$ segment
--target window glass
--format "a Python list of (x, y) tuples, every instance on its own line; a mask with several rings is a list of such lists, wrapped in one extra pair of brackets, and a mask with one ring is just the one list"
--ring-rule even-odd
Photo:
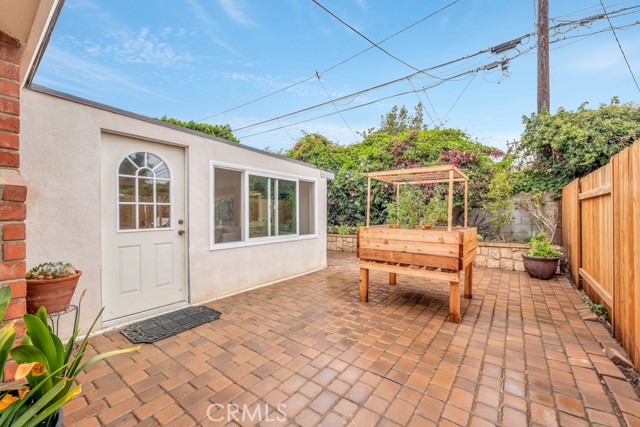
[(124, 177), (120, 176), (119, 179), (119, 201), (124, 202), (135, 202), (136, 198), (135, 191), (135, 185), (136, 179), (129, 177)]
[(297, 233), (296, 218), (296, 200), (297, 186), (295, 181), (280, 180), (276, 180), (277, 184), (278, 203), (277, 210), (277, 226), (277, 235), (289, 235)]
[(272, 194), (270, 190), (270, 179), (265, 177), (250, 175), (249, 180), (249, 237), (265, 237), (270, 235), (270, 214), (269, 210), (271, 205), (270, 198)]
[(132, 205), (119, 205), (119, 230), (128, 230), (136, 228), (136, 218), (135, 205), (131, 204)]
[(171, 223), (170, 177), (168, 168), (164, 162), (154, 154), (142, 152), (138, 152), (130, 155), (121, 162), (118, 169), (118, 225), (120, 230), (148, 229), (170, 227)]
[(299, 234), (304, 235), (315, 234), (315, 191), (313, 182), (299, 181)]
[(138, 228), (141, 229), (155, 228), (155, 222), (154, 218), (155, 218), (154, 210), (155, 206), (147, 204), (138, 204), (139, 211), (138, 218)]
[(243, 220), (242, 211), (242, 203), (243, 172), (221, 168), (215, 168), (214, 171), (214, 243), (221, 243), (233, 242), (242, 240), (242, 224)]

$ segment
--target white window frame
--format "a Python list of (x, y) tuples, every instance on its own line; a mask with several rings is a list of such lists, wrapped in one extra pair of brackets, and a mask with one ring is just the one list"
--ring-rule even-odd
[[(165, 159), (154, 152), (150, 151), (144, 151), (137, 150), (129, 153), (125, 156), (117, 163), (115, 176), (116, 222), (116, 233), (121, 234), (127, 233), (146, 232), (174, 231), (174, 182), (172, 169)], [(122, 163), (127, 160), (133, 164), (129, 158), (130, 156), (140, 152), (147, 154), (151, 154), (160, 159), (167, 168), (169, 175), (169, 179), (153, 177), (155, 182), (157, 180), (169, 182), (169, 204), (170, 222), (169, 227), (138, 228), (139, 222), (139, 204), (154, 205), (154, 213), (156, 205), (167, 205), (167, 203), (139, 203), (138, 198), (138, 176), (120, 174), (119, 170)], [(120, 183), (120, 177), (134, 178), (135, 186), (135, 202), (121, 202), (119, 197)], [(120, 205), (130, 205), (135, 206), (136, 228), (132, 229), (120, 229)]]
[[(253, 246), (318, 238), (318, 216), (319, 178), (283, 173), (276, 171), (248, 167), (230, 163), (214, 161), (210, 161), (210, 243), (210, 251)], [(249, 237), (249, 189), (249, 175), (296, 182), (296, 233), (278, 236)], [(215, 243), (215, 168), (220, 168), (237, 171), (243, 173), (243, 183), (241, 191), (242, 197), (242, 227), (241, 240), (236, 242)], [(314, 234), (299, 235), (299, 225), (300, 181), (310, 182), (314, 183)], [(268, 211), (268, 215), (273, 214), (271, 205)], [(277, 211), (275, 220), (277, 221)]]

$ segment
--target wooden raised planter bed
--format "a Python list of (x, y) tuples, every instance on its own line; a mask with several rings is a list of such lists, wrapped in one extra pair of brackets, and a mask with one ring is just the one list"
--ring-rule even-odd
[[(357, 254), (360, 259), (360, 301), (368, 302), (369, 270), (389, 272), (389, 285), (395, 285), (397, 281), (396, 274), (402, 274), (449, 282), (450, 306), (449, 321), (460, 322), (460, 282), (464, 280), (464, 298), (472, 298), (472, 284), (473, 264), (477, 249), (477, 228), (467, 228), (467, 177), (454, 166), (437, 166), (435, 167), (368, 173), (368, 185), (367, 226), (358, 228), (357, 245)], [(396, 225), (369, 226), (370, 194), (371, 177), (396, 185), (398, 198), (401, 184), (421, 184), (431, 182), (449, 182), (449, 209), (448, 226), (425, 230), (400, 228)], [(454, 181), (465, 181), (465, 210), (464, 227), (452, 227), (452, 203), (453, 185)]]

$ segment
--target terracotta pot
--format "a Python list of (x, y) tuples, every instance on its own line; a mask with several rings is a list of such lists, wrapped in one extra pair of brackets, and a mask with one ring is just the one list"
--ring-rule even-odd
[(27, 291), (26, 299), (27, 303), (27, 312), (31, 314), (36, 314), (39, 307), (44, 306), (48, 313), (56, 313), (66, 310), (69, 306), (79, 279), (82, 274), (80, 270), (74, 274), (63, 278), (38, 280), (34, 279), (26, 279)]
[(559, 257), (549, 258), (534, 257), (522, 254), (525, 271), (532, 277), (547, 280), (551, 279), (556, 274)]

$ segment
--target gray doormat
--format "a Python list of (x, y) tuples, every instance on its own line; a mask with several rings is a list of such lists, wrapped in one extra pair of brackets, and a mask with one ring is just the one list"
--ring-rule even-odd
[(208, 307), (200, 306), (192, 306), (177, 311), (165, 314), (132, 324), (124, 328), (121, 332), (126, 338), (133, 343), (152, 343), (180, 333), (220, 318), (221, 313)]

